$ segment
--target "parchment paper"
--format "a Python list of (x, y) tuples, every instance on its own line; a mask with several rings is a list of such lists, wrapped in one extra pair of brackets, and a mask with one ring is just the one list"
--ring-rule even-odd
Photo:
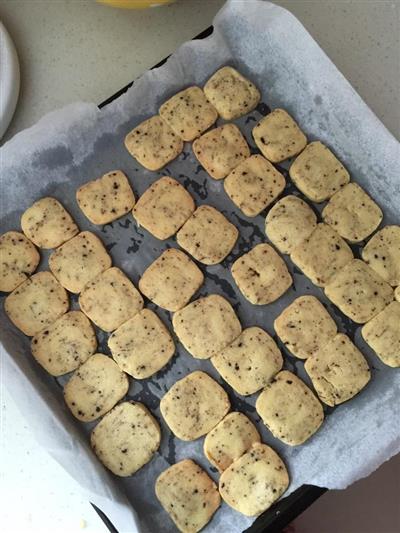
[[(192, 193), (198, 205), (208, 203), (221, 210), (240, 229), (240, 238), (231, 255), (220, 265), (204, 268), (206, 281), (197, 296), (214, 292), (224, 295), (232, 302), (244, 326), (259, 325), (274, 335), (272, 323), (281, 310), (301, 294), (314, 294), (324, 301), (342, 332), (349, 334), (367, 357), (372, 367), (372, 381), (364, 391), (351, 401), (335, 409), (326, 409), (326, 419), (320, 431), (304, 445), (292, 448), (279, 442), (261, 425), (254, 408), (256, 394), (246, 399), (239, 397), (225, 384), (234, 408), (244, 411), (256, 422), (265, 442), (273, 446), (287, 462), (291, 479), (289, 493), (305, 483), (330, 488), (344, 488), (356, 480), (369, 474), (400, 450), (400, 371), (383, 366), (361, 339), (359, 328), (343, 317), (309, 281), (284, 257), (294, 278), (294, 286), (278, 301), (268, 306), (256, 307), (245, 301), (232, 281), (228, 268), (234, 260), (259, 242), (265, 242), (264, 215), (251, 220), (240, 213), (224, 193), (222, 182), (211, 179), (197, 163), (188, 144), (181, 156), (160, 173), (146, 171), (133, 160), (123, 146), (123, 138), (130, 129), (155, 112), (163, 101), (185, 86), (203, 83), (219, 67), (225, 64), (233, 65), (255, 82), (262, 92), (262, 104), (250, 115), (237, 121), (254, 152), (251, 130), (257, 120), (271, 108), (282, 106), (293, 115), (311, 140), (320, 139), (333, 149), (351, 172), (352, 177), (370, 193), (385, 211), (385, 223), (399, 222), (399, 145), (355, 92), (296, 19), (286, 11), (270, 3), (253, 0), (229, 1), (216, 17), (214, 34), (205, 40), (189, 42), (180, 47), (164, 66), (143, 75), (127, 93), (101, 111), (92, 103), (76, 103), (46, 116), (33, 127), (19, 134), (1, 149), (1, 232), (19, 228), (20, 215), (33, 201), (45, 195), (52, 195), (61, 200), (82, 229), (94, 231), (103, 241), (112, 255), (114, 264), (120, 267), (137, 283), (142, 272), (165, 248), (177, 245), (173, 238), (162, 243), (137, 226), (130, 215), (103, 227), (95, 227), (82, 215), (75, 201), (75, 190), (83, 183), (113, 169), (122, 169), (129, 177), (136, 194), (140, 195), (156, 179), (165, 174), (174, 176)], [(198, 367), (206, 371), (222, 382), (209, 361), (195, 360), (179, 345), (171, 363), (151, 379), (132, 382), (128, 398), (143, 401), (155, 414), (161, 423), (163, 435), (160, 453), (133, 477), (120, 480), (107, 473), (89, 449), (87, 435), (93, 424), (80, 424), (71, 417), (63, 403), (61, 387), (68, 376), (57, 381), (47, 375), (34, 361), (29, 352), (29, 341), (9, 323), (1, 306), (1, 334), (4, 380), (40, 442), (88, 492), (90, 499), (101, 507), (120, 531), (136, 531), (134, 507), (139, 515), (141, 532), (175, 531), (172, 524), (156, 501), (153, 488), (156, 476), (170, 464), (186, 457), (194, 458), (217, 480), (216, 475), (202, 453), (203, 438), (191, 443), (184, 443), (172, 437), (159, 412), (159, 399), (176, 380)], [(240, 532), (253, 522), (223, 505), (205, 531)], [(307, 381), (302, 362), (290, 356), (281, 345), (285, 356), (285, 367), (297, 373)], [(108, 353), (105, 334), (98, 330), (99, 350)], [(159, 314), (172, 330), (170, 314), (157, 308)], [(298, 194), (288, 178), (286, 192)], [(48, 268), (45, 253), (40, 268)], [(76, 298), (71, 297), (72, 306), (76, 308)]]

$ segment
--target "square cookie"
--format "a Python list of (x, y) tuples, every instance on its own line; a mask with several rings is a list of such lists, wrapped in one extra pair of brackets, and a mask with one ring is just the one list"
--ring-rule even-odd
[(212, 265), (220, 263), (232, 250), (238, 238), (239, 233), (236, 227), (227, 220), (225, 216), (213, 207), (207, 205), (203, 205), (198, 208), (182, 227), (177, 234), (177, 242), (180, 246), (197, 260), (206, 265)]
[(390, 225), (383, 228), (374, 235), (368, 242), (362, 251), (362, 258), (368, 265), (388, 283), (392, 286), (400, 285), (400, 226), (394, 225)]
[(260, 443), (260, 436), (255, 426), (247, 416), (240, 412), (232, 412), (227, 414), (223, 420), (213, 429), (206, 435), (204, 443), (204, 453), (212, 465), (222, 472), (238, 459), (255, 443)]
[(36, 248), (28, 238), (24, 234), (14, 231), (10, 231), (0, 236), (0, 291), (11, 292), (29, 277), (36, 269), (40, 260), (40, 255)]
[(375, 352), (380, 359), (387, 365), (393, 367), (400, 367), (400, 301), (393, 301), (372, 319), (364, 325), (361, 331), (363, 337), (365, 341)]
[(169, 515), (180, 532), (187, 533), (195, 533), (201, 530), (211, 519), (213, 515), (220, 505), (220, 496), (217, 487), (213, 481), (204, 470), (191, 460), (185, 459), (171, 466), (162, 472), (158, 477), (156, 481), (155, 488), (156, 495), (164, 509)]
[(218, 180), (225, 178), (229, 173), (243, 161), (250, 156), (250, 151), (246, 140), (238, 128), (235, 124), (225, 124), (204, 134), (193, 142), (192, 148), (194, 154), (200, 163), (211, 177)]
[(218, 353), (227, 346), (241, 334), (241, 325), (230, 303), (224, 298), (216, 294), (212, 294), (203, 298), (199, 298), (174, 314), (172, 320), (175, 333), (188, 352), (196, 358), (201, 359), (207, 359)]
[(121, 217), (131, 211), (135, 203), (135, 197), (128, 180), (125, 174), (119, 170), (115, 170), (105, 174), (100, 178), (87, 182), (78, 189), (76, 193), (76, 197), (79, 207), (87, 218), (94, 224), (100, 225), (109, 223)]
[(234, 203), (246, 216), (255, 217), (276, 199), (282, 192), (286, 184), (285, 179), (281, 173), (277, 171), (273, 165), (263, 157), (259, 155), (253, 155), (238, 165), (227, 177), (224, 182), (225, 191)]
[(216, 109), (221, 117), (226, 120), (232, 120), (240, 117), (252, 111), (256, 107), (260, 100), (260, 93), (254, 84), (252, 83), (235, 69), (226, 65), (214, 73), (204, 86), (204, 92), (206, 96)]
[(334, 276), (336, 274), (353, 259), (353, 254), (349, 246), (339, 235), (336, 231), (326, 224), (320, 223), (307, 238), (300, 243), (291, 253), (291, 259), (316, 286), (323, 287), (327, 285)]
[(274, 340), (262, 329), (258, 327), (251, 327), (243, 330), (241, 334), (228, 346), (219, 353), (211, 358), (211, 362), (223, 378), (237, 393), (245, 396), (252, 394), (265, 387), (270, 380), (281, 370), (283, 363), (282, 355)]
[(167, 424), (176, 437), (185, 441), (193, 441), (206, 434), (218, 424), (231, 408), (228, 396), (222, 387), (206, 373), (199, 371), (194, 371), (176, 382), (162, 398), (160, 404), (160, 411)]
[(393, 299), (393, 289), (374, 272), (370, 267), (360, 260), (355, 259), (340, 270), (332, 280), (325, 288), (325, 294), (343, 313), (357, 323), (366, 323), (386, 307)]
[(103, 417), (91, 433), (91, 445), (99, 460), (112, 472), (118, 476), (124, 477), (132, 475), (151, 460), (160, 445), (161, 435), (159, 424), (149, 411), (143, 404), (136, 402), (123, 402), (115, 407)]
[(174, 235), (192, 214), (195, 209), (195, 204), (193, 198), (179, 182), (172, 178), (165, 176), (154, 182), (142, 195), (133, 209), (132, 214), (139, 226), (143, 227), (158, 239), (164, 240)]
[(184, 307), (202, 284), (204, 280), (203, 274), (197, 266), (186, 254), (176, 248), (171, 248), (164, 251), (144, 272), (139, 282), (139, 289), (147, 298), (157, 305), (169, 311), (174, 312)]
[(143, 307), (144, 302), (141, 295), (127, 276), (118, 267), (112, 267), (97, 276), (85, 286), (79, 297), (79, 304), (83, 312), (101, 329), (107, 332), (115, 330), (125, 322), (136, 315)]
[(12, 322), (18, 328), (27, 336), (32, 336), (49, 326), (62, 315), (67, 312), (69, 305), (67, 293), (50, 272), (45, 271), (36, 273), (21, 284), (11, 293), (6, 297), (4, 305), (5, 311)]
[(301, 296), (294, 300), (274, 321), (274, 328), (277, 334), (285, 346), (292, 354), (301, 359), (305, 359), (314, 354), (328, 342), (334, 338), (337, 332), (337, 327), (335, 322), (325, 308), (318, 299), (313, 296)]
[(264, 423), (274, 436), (290, 446), (300, 445), (310, 438), (319, 428), (323, 422), (324, 416), (322, 405), (303, 381), (289, 371), (284, 370), (280, 372), (258, 397), (256, 403), (256, 409)]
[(64, 398), (67, 405), (75, 417), (79, 420), (85, 422), (90, 422), (102, 416), (109, 411), (124, 397), (128, 390), (129, 386), (128, 376), (121, 371), (116, 363), (109, 356), (98, 353), (93, 355), (76, 370), (64, 387)]
[(156, 115), (144, 121), (131, 131), (125, 138), (125, 145), (130, 154), (145, 168), (152, 171), (156, 171), (161, 169), (180, 154), (183, 150), (183, 142), (170, 127), (160, 116)]
[(107, 269), (111, 267), (111, 258), (100, 239), (94, 234), (85, 230), (55, 250), (49, 257), (49, 268), (63, 287), (73, 293), (80, 293), (88, 282)]
[(363, 389), (370, 380), (370, 370), (367, 362), (362, 354), (346, 335), (339, 333), (332, 339), (322, 346), (319, 351), (305, 362), (305, 369), (310, 377), (314, 387), (320, 399), (327, 405), (332, 406), (340, 404), (350, 399)]
[(176, 94), (167, 101), (160, 107), (159, 114), (176, 134), (185, 141), (192, 141), (215, 123), (218, 117), (217, 111), (210, 103), (207, 99), (203, 91), (198, 87), (192, 86)]
[(307, 143), (307, 138), (292, 117), (284, 109), (276, 109), (261, 119), (259, 123), (254, 127), (252, 132), (255, 143), (265, 157), (274, 163), (278, 163), (296, 155), (304, 149)]
[(144, 309), (137, 314), (118, 328), (109, 338), (108, 343), (110, 349), (113, 357), (122, 370), (137, 379), (145, 379), (153, 375), (166, 365), (172, 357), (175, 351), (175, 345), (168, 330), (164, 324), (154, 312), (148, 309)]
[(54, 322), (35, 336), (31, 342), (31, 351), (33, 356), (40, 365), (49, 373), (54, 376), (61, 376), (76, 369), (90, 357), (95, 351), (97, 347), (97, 339), (93, 328), (90, 322), (82, 312), (78, 311), (70, 311), (59, 318)]
[(49, 197), (45, 197), (36, 202), (24, 212), (21, 218), (21, 227), (25, 235), (37, 246), (44, 249), (56, 248), (76, 235), (79, 231), (79, 229), (68, 212), (64, 208), (59, 201), (54, 198)]
[(328, 405), (333, 406), (345, 402), (360, 392), (370, 380), (371, 376), (368, 364), (364, 356), (345, 334), (339, 333), (335, 337), (328, 342), (315, 354), (305, 362), (304, 367), (310, 377), (316, 391), (320, 399)]
[(350, 176), (348, 172), (342, 164), (328, 148), (322, 142), (317, 141), (309, 144), (290, 166), (289, 173), (291, 178), (296, 186), (306, 197), (315, 202), (322, 202), (333, 196), (339, 189), (350, 181)]
[(269, 508), (286, 490), (289, 484), (289, 477), (285, 464), (273, 449), (263, 443), (255, 443), (251, 449), (221, 474), (219, 485), (219, 491), (224, 501), (235, 510), (247, 516), (258, 516)]
[(269, 211), (266, 218), (265, 232), (267, 236), (277, 249), (282, 253), (289, 254), (303, 241), (310, 236), (317, 225), (317, 219), (316, 215), (309, 205), (298, 197), (292, 195), (288, 195), (279, 200)]
[(232, 275), (235, 282), (245, 298), (255, 305), (264, 305), (272, 302), (278, 299), (281, 295), (285, 293), (292, 284), (292, 278), (283, 260), (278, 254), (270, 245), (262, 243), (256, 246), (251, 250), (237, 259), (233, 264), (231, 270)]
[(367, 238), (379, 225), (383, 217), (383, 213), (379, 207), (367, 194), (360, 186), (355, 183), (349, 183), (341, 188), (329, 201), (322, 212), (322, 217), (325, 223), (330, 225), (343, 237), (351, 242), (359, 242)]

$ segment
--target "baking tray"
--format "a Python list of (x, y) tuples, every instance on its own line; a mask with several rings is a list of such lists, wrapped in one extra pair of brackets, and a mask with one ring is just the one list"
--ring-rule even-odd
[[(246, 529), (246, 533), (279, 533), (292, 521), (309, 507), (316, 500), (325, 493), (327, 489), (310, 485), (304, 485), (292, 493), (279, 501), (257, 519), (250, 528)], [(126, 92), (134, 83), (134, 80), (98, 105), (100, 109), (105, 107)], [(111, 533), (119, 533), (105, 513), (92, 503), (93, 508)], [(213, 26), (210, 26), (202, 32), (192, 39), (195, 40), (204, 39), (213, 33)], [(162, 66), (170, 56), (167, 56), (151, 68), (151, 70)]]

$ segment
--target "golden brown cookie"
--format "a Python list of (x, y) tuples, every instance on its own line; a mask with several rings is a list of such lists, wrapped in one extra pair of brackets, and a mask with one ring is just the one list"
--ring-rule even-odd
[(185, 141), (192, 141), (214, 124), (218, 117), (218, 114), (216, 110), (207, 99), (203, 91), (199, 87), (193, 86), (177, 93), (168, 100), (160, 107), (159, 114), (177, 135)]
[(132, 475), (151, 460), (160, 445), (161, 435), (159, 424), (146, 407), (138, 402), (123, 402), (115, 407), (103, 417), (91, 433), (91, 445), (99, 460), (112, 472), (118, 476), (124, 477)]
[(144, 121), (127, 134), (125, 138), (125, 145), (130, 154), (146, 169), (154, 171), (159, 170), (179, 155), (183, 150), (183, 141), (160, 116), (156, 115)]
[(305, 295), (297, 298), (287, 307), (283, 311), (274, 321), (274, 328), (277, 334), (285, 346), (292, 354), (301, 359), (305, 359), (314, 354), (328, 342), (334, 338), (337, 332), (337, 328), (336, 324), (325, 308), (318, 299), (310, 295)]
[(184, 441), (193, 441), (206, 434), (220, 422), (230, 409), (230, 404), (228, 396), (222, 387), (206, 373), (199, 371), (194, 371), (176, 382), (168, 391), (160, 401), (160, 410), (165, 421), (175, 436)]
[(387, 306), (393, 299), (393, 290), (378, 274), (362, 261), (357, 259), (354, 259), (344, 267), (333, 278), (325, 288), (325, 294), (343, 313), (357, 323), (365, 323), (375, 316)]
[(260, 155), (256, 154), (251, 156), (240, 164), (228, 175), (224, 181), (224, 187), (227, 194), (235, 204), (246, 216), (253, 217), (257, 215), (272, 203), (282, 192), (286, 184), (285, 179), (281, 173), (280, 174), (270, 162)]
[(199, 138), (195, 140), (192, 146), (193, 152), (196, 157), (211, 177), (218, 180), (224, 178), (236, 167), (243, 161), (250, 156), (250, 151), (246, 140), (238, 128), (235, 124), (225, 124), (204, 134)]
[(219, 353), (211, 358), (211, 362), (223, 378), (238, 394), (245, 395), (249, 395), (254, 393), (266, 386), (271, 379), (281, 370), (283, 363), (283, 359), (281, 353), (274, 340), (262, 329), (258, 327), (251, 327), (243, 330), (241, 334), (228, 346)]
[(123, 324), (109, 337), (108, 344), (114, 359), (121, 369), (137, 379), (145, 379), (156, 373), (167, 364), (172, 357), (175, 351), (175, 346), (171, 336), (168, 330), (164, 324), (154, 312), (149, 309), (144, 309), (132, 318)]
[(221, 475), (219, 483), (219, 491), (224, 501), (235, 510), (247, 516), (258, 516), (269, 508), (286, 490), (289, 484), (289, 476), (284, 463), (275, 451), (267, 445), (260, 443), (255, 443), (250, 450), (226, 469)]
[(78, 311), (71, 311), (63, 315), (50, 325), (35, 335), (31, 342), (31, 347), (32, 355), (43, 368), (53, 376), (58, 376), (63, 375), (76, 369), (90, 357), (95, 352), (97, 345), (97, 339), (93, 328), (90, 322), (82, 312)]
[(322, 217), (325, 223), (330, 225), (344, 238), (352, 242), (359, 242), (367, 238), (379, 225), (383, 218), (383, 214), (380, 208), (360, 186), (355, 183), (349, 183), (336, 192), (322, 211)]
[(368, 242), (362, 251), (362, 258), (381, 278), (392, 286), (400, 285), (400, 226), (394, 225), (390, 225), (383, 228), (377, 232)]
[(214, 106), (222, 118), (226, 120), (232, 120), (251, 112), (257, 105), (260, 100), (260, 93), (253, 83), (252, 83), (235, 69), (226, 65), (214, 73), (204, 86), (204, 91), (207, 98)]
[(211, 294), (205, 297), (197, 299), (173, 315), (173, 325), (175, 333), (180, 341), (189, 353), (194, 357), (200, 359), (207, 359), (218, 353), (225, 348), (241, 334), (241, 325), (231, 305), (226, 299), (219, 295), (215, 294)]
[(143, 227), (158, 239), (164, 240), (174, 235), (192, 214), (195, 209), (195, 204), (193, 198), (179, 182), (172, 178), (164, 176), (152, 184), (141, 196), (133, 209), (132, 214), (139, 226)]
[(67, 293), (50, 272), (45, 271), (36, 273), (21, 284), (11, 293), (6, 297), (4, 306), (6, 313), (15, 326), (21, 330), (26, 336), (32, 336), (49, 326), (68, 310), (69, 304)]
[(339, 235), (336, 231), (326, 224), (320, 223), (307, 238), (302, 241), (297, 247), (293, 249), (290, 256), (292, 260), (314, 284), (320, 287), (326, 286), (335, 275), (343, 269), (353, 258), (353, 253), (348, 245)]
[(147, 298), (160, 307), (172, 312), (177, 311), (185, 306), (202, 284), (204, 280), (203, 274), (197, 266), (186, 254), (179, 250), (174, 248), (169, 248), (162, 253), (144, 272), (139, 282), (139, 289)]
[(164, 509), (169, 515), (175, 524), (178, 530), (184, 533), (195, 533), (199, 531), (210, 521), (220, 504), (220, 496), (217, 488), (215, 484), (205, 471), (192, 460), (186, 459), (171, 466), (161, 473), (156, 481), (155, 488), (156, 495)]
[(135, 197), (128, 180), (125, 174), (121, 170), (116, 170), (107, 173), (100, 178), (87, 182), (78, 189), (76, 193), (76, 197), (79, 207), (87, 218), (94, 224), (107, 224), (121, 217), (131, 211), (135, 203)]
[(400, 367), (400, 301), (393, 301), (379, 313), (363, 326), (361, 332), (365, 341), (375, 352), (382, 361), (390, 367)]
[(40, 255), (36, 248), (28, 238), (24, 234), (14, 231), (10, 231), (0, 236), (0, 291), (11, 292), (30, 276), (36, 269), (40, 260)]
[(79, 297), (79, 304), (83, 312), (101, 329), (107, 332), (113, 331), (138, 313), (143, 307), (144, 302), (142, 296), (127, 276), (118, 267), (113, 267), (106, 270), (97, 276), (85, 286)]
[(222, 421), (217, 424), (217, 426), (208, 433), (204, 441), (204, 453), (213, 466), (222, 472), (238, 459), (255, 443), (260, 441), (260, 436), (256, 428), (247, 416), (240, 412), (231, 412), (226, 415)]
[(197, 260), (207, 265), (213, 265), (221, 262), (232, 250), (238, 238), (239, 233), (236, 227), (227, 220), (225, 216), (213, 207), (207, 205), (203, 205), (198, 208), (182, 227), (177, 234), (177, 242), (180, 246)]
[(59, 201), (54, 198), (46, 197), (37, 201), (29, 208), (24, 212), (21, 218), (21, 226), (24, 233), (37, 247), (47, 249), (52, 248), (56, 248), (76, 235), (79, 231), (79, 229), (68, 212), (64, 208)]
[(256, 403), (256, 409), (264, 423), (274, 436), (290, 446), (303, 444), (307, 440), (317, 431), (323, 422), (324, 416), (321, 404), (304, 382), (291, 372), (285, 370), (280, 372), (258, 397)]
[(290, 254), (303, 241), (310, 236), (317, 225), (317, 218), (314, 212), (308, 204), (299, 198), (293, 195), (288, 195), (279, 200), (269, 211), (267, 215), (265, 228), (266, 234), (272, 243), (281, 253)]
[(51, 271), (64, 288), (73, 293), (80, 293), (88, 282), (92, 280), (101, 273), (111, 267), (112, 260), (100, 239), (93, 233), (85, 231), (79, 234), (55, 250), (49, 257), (49, 267)]
[(64, 398), (67, 405), (75, 417), (79, 420), (86, 422), (92, 421), (102, 416), (113, 408), (117, 402), (121, 400), (127, 392), (129, 387), (129, 383), (127, 375), (121, 371), (116, 363), (109, 356), (98, 353), (93, 355), (76, 370), (64, 387)]
[(252, 132), (255, 143), (265, 157), (274, 163), (278, 163), (296, 155), (304, 149), (307, 143), (307, 138), (292, 117), (284, 109), (276, 109), (261, 119), (259, 123), (254, 128)]
[(342, 187), (350, 182), (350, 175), (343, 165), (325, 145), (318, 141), (310, 143), (291, 165), (289, 172), (291, 178), (296, 186), (306, 197), (315, 202), (321, 202), (330, 198)]
[(247, 300), (256, 305), (264, 305), (272, 302), (278, 299), (281, 295), (285, 293), (292, 284), (292, 278), (283, 260), (275, 250), (269, 244), (263, 243), (257, 245), (251, 250), (237, 259), (233, 264), (231, 270), (233, 278), (238, 287)]
[(320, 399), (328, 405), (332, 406), (340, 404), (352, 398), (366, 386), (370, 379), (370, 370), (367, 362), (362, 354), (346, 335), (339, 333), (324, 345), (311, 357), (305, 363), (305, 368), (312, 381), (314, 387)]

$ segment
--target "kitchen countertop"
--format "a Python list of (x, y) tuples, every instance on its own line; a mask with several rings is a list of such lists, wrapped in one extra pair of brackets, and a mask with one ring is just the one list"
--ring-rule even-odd
[[(101, 102), (170, 53), (180, 44), (194, 36), (210, 25), (214, 15), (223, 4), (223, 0), (182, 0), (168, 7), (139, 11), (117, 10), (97, 4), (92, 0), (0, 0), (0, 15), (15, 43), (21, 64), (21, 93), (15, 116), (3, 141), (35, 123), (45, 113), (76, 100)], [(292, 10), (372, 109), (395, 136), (400, 138), (400, 45), (400, 2), (380, 0), (325, 1), (317, 0), (280, 0), (275, 3)], [(4, 383), (0, 383), (1, 405), (1, 476), (0, 495), (2, 503), (1, 520), (4, 533), (84, 531), (100, 533), (106, 530), (74, 482), (34, 441), (23, 417), (17, 410)], [(385, 478), (379, 471), (368, 479), (376, 479), (376, 493), (382, 495), (388, 522), (379, 524), (380, 533), (394, 533), (396, 524), (400, 528), (400, 517), (396, 508), (396, 498), (387, 498), (386, 494), (398, 494), (399, 457), (384, 467), (389, 472)], [(333, 515), (338, 515), (336, 504), (329, 505), (330, 492), (308, 511), (311, 525), (319, 508), (326, 522), (330, 508)], [(373, 531), (375, 513), (363, 509), (350, 533)], [(294, 527), (296, 531), (315, 533), (303, 517)], [(335, 531), (342, 530), (337, 522)]]
[[(33, 124), (44, 114), (65, 104), (78, 100), (101, 102), (170, 53), (183, 42), (193, 37), (209, 26), (214, 15), (223, 4), (224, 0), (181, 0), (167, 7), (140, 11), (116, 9), (97, 4), (92, 0), (0, 0), (0, 15), (15, 42), (20, 59), (22, 76), (21, 95), (15, 118), (6, 138)], [(400, 137), (400, 93), (398, 89), (400, 75), (399, 26), (400, 5), (398, 1), (374, 0), (331, 1), (317, 0), (278, 0), (276, 3), (291, 10), (301, 21), (345, 76), (394, 135)]]

